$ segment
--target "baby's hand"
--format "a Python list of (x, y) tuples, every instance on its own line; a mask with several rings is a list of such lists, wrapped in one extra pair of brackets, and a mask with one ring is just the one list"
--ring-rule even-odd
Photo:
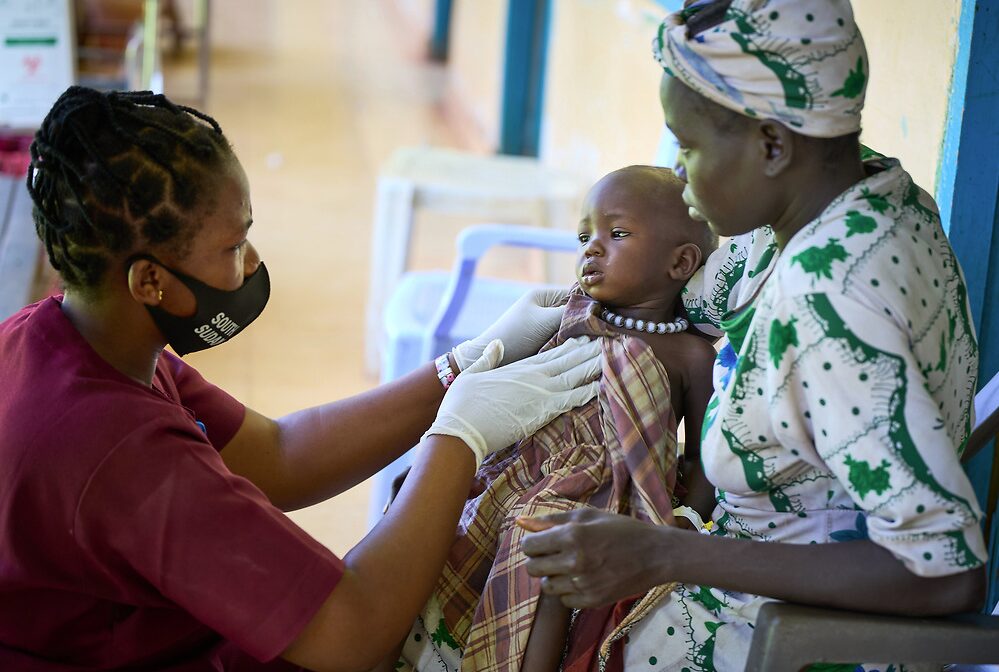
[(516, 525), (529, 532), (539, 532), (553, 527), (555, 523), (542, 520), (538, 518), (533, 518), (522, 516), (518, 516), (515, 520)]

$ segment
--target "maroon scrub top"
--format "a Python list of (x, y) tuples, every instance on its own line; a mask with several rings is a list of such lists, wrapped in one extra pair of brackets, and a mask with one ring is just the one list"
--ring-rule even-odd
[(343, 572), (343, 562), (290, 521), (252, 483), (229, 472), (218, 454), (242, 424), (246, 409), (169, 352), (160, 356), (151, 389), (125, 376), (99, 357), (63, 314), (58, 296), (25, 308), (0, 325), (0, 670), (224, 670), (219, 651), (235, 646), (261, 661), (275, 658), (293, 641), (335, 587)]

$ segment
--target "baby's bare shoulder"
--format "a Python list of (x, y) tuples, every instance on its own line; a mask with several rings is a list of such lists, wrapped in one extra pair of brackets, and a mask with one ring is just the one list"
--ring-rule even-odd
[(699, 335), (687, 332), (676, 334), (655, 334), (643, 335), (645, 341), (652, 349), (655, 355), (668, 369), (670, 365), (682, 366), (686, 369), (696, 365), (713, 362), (716, 352), (711, 342)]

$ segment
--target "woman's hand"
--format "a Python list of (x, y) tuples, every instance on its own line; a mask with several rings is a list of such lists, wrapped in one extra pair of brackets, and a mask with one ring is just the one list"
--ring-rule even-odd
[(518, 519), (518, 524), (536, 533), (525, 538), (520, 549), (529, 557), (526, 567), (529, 574), (542, 578), (542, 588), (545, 593), (558, 595), (565, 606), (573, 608), (587, 608), (609, 604), (627, 597), (644, 593), (653, 587), (668, 580), (669, 547), (690, 533), (663, 526), (657, 526), (625, 516), (589, 509), (581, 509), (565, 513), (554, 514), (532, 519)]
[(656, 526), (626, 517), (590, 509), (541, 517), (517, 523), (529, 529), (543, 529), (523, 540), (521, 548), (529, 559), (526, 566), (530, 575), (542, 577), (542, 590), (559, 595), (566, 606), (580, 608), (608, 604), (672, 581), (718, 588), (815, 606), (917, 616), (946, 614), (979, 609), (984, 596), (985, 578), (984, 567), (945, 576), (923, 577), (912, 573), (886, 549), (869, 540), (816, 544), (775, 543), (695, 533), (668, 526)]
[(481, 356), (486, 346), (493, 340), (501, 340), (505, 349), (501, 363), (505, 365), (535, 354), (555, 333), (561, 321), (567, 289), (561, 288), (549, 288), (530, 291), (523, 296), (478, 337), (460, 344), (452, 350), (456, 364), (463, 371)]
[(587, 402), (595, 396), (598, 388), (597, 379), (601, 370), (601, 346), (599, 341), (575, 338), (547, 351), (509, 365), (495, 368), (503, 356), (503, 343), (495, 340), (487, 346), (482, 356), (457, 377), (445, 395), (435, 420), (425, 435), (450, 435), (461, 439), (473, 450), (478, 464), (488, 455), (532, 434), (562, 413)]

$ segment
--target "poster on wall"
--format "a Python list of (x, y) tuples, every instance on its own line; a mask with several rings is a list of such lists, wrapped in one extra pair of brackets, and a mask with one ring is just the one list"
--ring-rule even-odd
[(0, 0), (0, 128), (33, 129), (40, 125), (46, 113), (61, 93), (72, 83), (74, 78), (71, 0)]

